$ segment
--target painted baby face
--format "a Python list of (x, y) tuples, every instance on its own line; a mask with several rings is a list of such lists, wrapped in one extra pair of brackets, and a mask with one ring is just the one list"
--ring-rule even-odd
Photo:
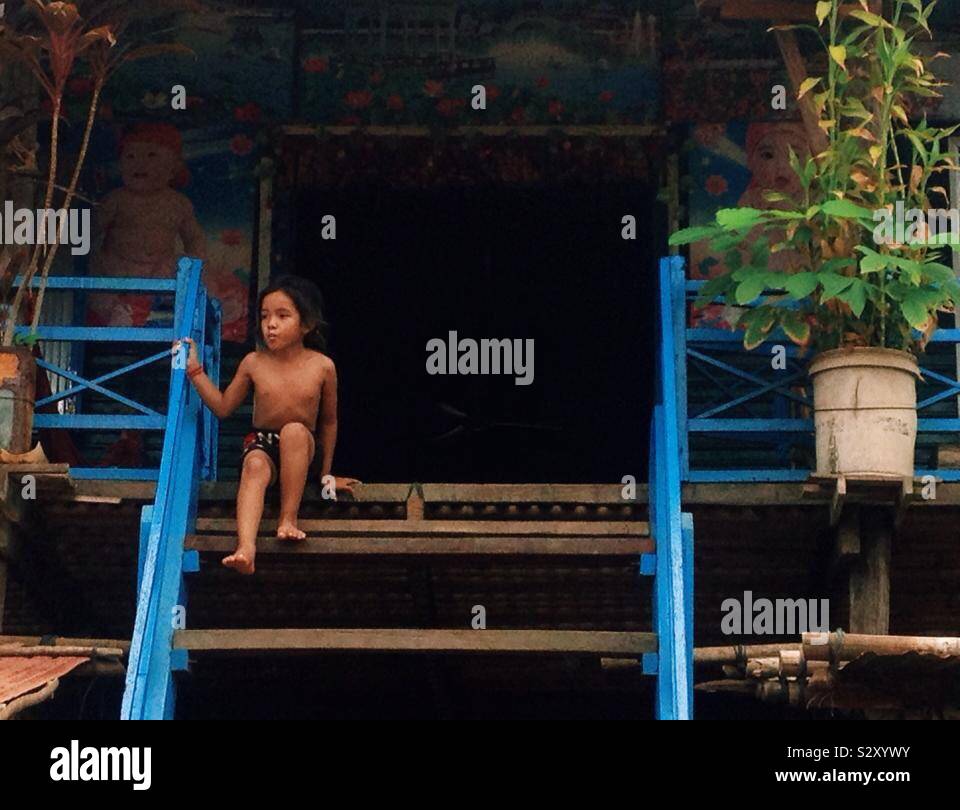
[(133, 191), (143, 193), (156, 192), (167, 188), (174, 175), (177, 165), (177, 159), (173, 151), (167, 147), (152, 143), (135, 141), (124, 145), (120, 158), (120, 168), (124, 186)]
[(801, 191), (799, 180), (790, 165), (789, 160), (790, 147), (803, 160), (808, 151), (803, 135), (782, 130), (775, 130), (762, 137), (749, 157), (748, 167), (753, 176), (753, 182), (758, 189), (776, 191), (797, 196)]

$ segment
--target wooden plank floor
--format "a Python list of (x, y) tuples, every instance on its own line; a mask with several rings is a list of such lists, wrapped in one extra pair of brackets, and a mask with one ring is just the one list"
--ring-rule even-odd
[(631, 658), (657, 651), (657, 639), (654, 633), (638, 632), (523, 630), (382, 629), (197, 629), (177, 631), (174, 636), (174, 648), (196, 651), (245, 651), (254, 652), (311, 650), (332, 652), (345, 651), (464, 653), (535, 653), (596, 655)]
[[(566, 555), (611, 557), (636, 556), (654, 551), (654, 541), (647, 537), (599, 537), (569, 536), (561, 537), (485, 535), (477, 536), (433, 535), (428, 537), (374, 536), (361, 534), (345, 537), (325, 536), (308, 538), (303, 541), (280, 540), (271, 536), (257, 537), (257, 554), (342, 555), (449, 555), (562, 556)], [(188, 535), (185, 548), (204, 552), (232, 552), (237, 543), (235, 534), (214, 534), (210, 535)]]

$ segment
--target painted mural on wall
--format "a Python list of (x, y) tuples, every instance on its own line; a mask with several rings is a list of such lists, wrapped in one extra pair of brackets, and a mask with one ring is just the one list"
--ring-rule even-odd
[[(300, 74), (302, 103), (301, 118), (310, 122), (333, 124), (415, 124), (431, 126), (461, 125), (630, 124), (650, 122), (658, 116), (658, 35), (656, 18), (639, 12), (634, 2), (593, 3), (385, 2), (369, 10), (344, 3), (327, 3), (314, 30), (305, 32)], [(487, 87), (486, 110), (471, 109), (471, 88), (479, 83)]]
[[(768, 209), (783, 204), (766, 201), (765, 193), (771, 191), (798, 197), (802, 191), (797, 177), (790, 165), (789, 155), (791, 149), (803, 160), (810, 153), (803, 125), (795, 121), (774, 122), (729, 122), (718, 124), (701, 124), (693, 127), (690, 147), (688, 211), (691, 225), (708, 225), (719, 208), (745, 206)], [(710, 278), (724, 271), (722, 257), (712, 254), (707, 243), (696, 243), (690, 247), (690, 277), (697, 279)], [(735, 324), (740, 308), (711, 305), (693, 313), (693, 322), (727, 329)], [(784, 251), (770, 256), (771, 269), (789, 270), (797, 259), (790, 252)]]
[[(256, 179), (252, 154), (237, 154), (232, 131), (217, 127), (180, 131), (170, 123), (153, 120), (102, 129), (88, 161), (93, 171), (92, 191), (95, 201), (95, 247), (89, 259), (88, 272), (92, 275), (138, 277), (174, 277), (176, 256), (197, 255), (204, 260), (203, 279), (209, 291), (222, 302), (223, 340), (242, 341), (246, 339), (253, 239), (253, 219)], [(159, 326), (172, 324), (172, 300), (169, 296), (90, 294), (85, 319), (89, 325), (134, 326)]]
[[(162, 36), (190, 48), (192, 56), (169, 56), (137, 63), (137, 69), (118, 72), (105, 91), (87, 167), (98, 239), (87, 270), (95, 275), (149, 277), (174, 275), (174, 257), (186, 253), (204, 258), (204, 282), (223, 307), (223, 340), (243, 341), (247, 338), (249, 293), (253, 255), (253, 229), (260, 148), (265, 144), (264, 122), (288, 117), (291, 94), (290, 56), (293, 50), (290, 14), (272, 13), (264, 20), (210, 4), (198, 4), (195, 13), (172, 15)], [(172, 314), (169, 296), (89, 295), (86, 322), (92, 325), (158, 325), (171, 323)], [(67, 115), (81, 121), (93, 82), (80, 76), (69, 85)]]

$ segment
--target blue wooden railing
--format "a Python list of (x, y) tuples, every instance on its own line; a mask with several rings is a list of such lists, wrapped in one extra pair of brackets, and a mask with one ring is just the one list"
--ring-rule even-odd
[[(684, 258), (676, 256), (660, 260), (660, 286), (671, 295), (662, 308), (661, 332), (672, 340), (677, 432), (681, 480), (692, 482), (804, 481), (810, 475), (813, 458), (813, 404), (806, 381), (806, 359), (786, 337), (776, 332), (763, 345), (749, 352), (742, 347), (743, 332), (722, 329), (687, 326), (689, 307), (704, 282), (686, 280)], [(956, 417), (959, 388), (955, 347), (960, 341), (960, 329), (940, 329), (935, 333), (921, 362), (923, 379), (918, 393), (918, 475), (933, 475), (945, 481), (960, 481), (960, 470), (940, 468), (923, 460), (936, 452), (937, 445), (959, 443), (960, 419)], [(774, 348), (786, 358), (782, 368), (775, 368), (771, 361)], [(744, 463), (751, 454), (757, 459), (753, 465)]]
[[(35, 413), (33, 423), (35, 429), (55, 429), (98, 431), (137, 430), (168, 431), (166, 437), (169, 441), (169, 414), (163, 414), (143, 403), (111, 390), (104, 384), (125, 374), (143, 369), (153, 363), (170, 363), (170, 347), (175, 337), (180, 337), (176, 327), (99, 327), (68, 325), (40, 325), (35, 332), (42, 341), (62, 341), (80, 345), (97, 342), (161, 344), (161, 350), (92, 379), (43, 359), (37, 359), (37, 367), (69, 380), (73, 385), (35, 402), (35, 409), (80, 395), (85, 391), (95, 391), (125, 407), (126, 413)], [(46, 283), (47, 289), (95, 292), (134, 293), (166, 293), (176, 296), (175, 308), (181, 312), (190, 293), (189, 280), (200, 265), (199, 260), (181, 259), (177, 279), (84, 277), (49, 277)], [(70, 476), (78, 479), (157, 480), (160, 470), (156, 468), (110, 467), (76, 467), (70, 467)], [(201, 478), (208, 481), (216, 478), (217, 422), (208, 413), (204, 424)], [(220, 349), (218, 330), (205, 345), (204, 360), (211, 378), (218, 380)], [(211, 320), (220, 322), (220, 304), (202, 294), (203, 313), (209, 308)], [(31, 331), (27, 325), (15, 328), (16, 335), (26, 335)], [(39, 287), (40, 279), (34, 278), (30, 286)], [(22, 283), (22, 277), (17, 277), (15, 285)]]
[[(171, 644), (176, 623), (186, 609), (186, 595), (182, 573), (198, 570), (197, 553), (184, 551), (184, 538), (194, 528), (200, 479), (215, 471), (216, 443), (216, 422), (209, 410), (201, 407), (200, 398), (185, 376), (186, 345), (181, 347), (172, 364), (163, 448), (154, 503), (142, 511), (138, 581), (138, 598), (121, 713), (122, 719), (173, 718), (175, 697), (172, 671), (186, 669), (185, 651), (174, 651)], [(219, 385), (219, 362), (220, 310), (216, 300), (209, 300), (200, 280), (201, 261), (181, 258), (177, 275), (173, 335), (192, 337), (205, 362), (207, 374)]]
[(656, 714), (660, 719), (691, 719), (693, 709), (693, 515), (681, 512), (681, 490), (679, 428), (681, 416), (675, 394), (678, 387), (674, 331), (670, 326), (672, 275), (663, 272), (666, 259), (661, 262), (660, 308), (665, 314), (657, 355), (656, 399), (651, 427), (649, 490), (650, 529), (656, 543), (653, 614), (658, 643)]

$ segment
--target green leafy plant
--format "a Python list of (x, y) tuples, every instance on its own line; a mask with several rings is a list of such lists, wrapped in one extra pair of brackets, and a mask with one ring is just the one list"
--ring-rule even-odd
[[(944, 151), (943, 142), (957, 127), (938, 128), (909, 117), (920, 97), (938, 96), (941, 85), (926, 65), (945, 53), (924, 59), (916, 48), (918, 37), (932, 38), (927, 22), (936, 2), (895, 0), (890, 19), (870, 12), (865, 1), (841, 17), (840, 0), (825, 0), (815, 5), (816, 25), (777, 26), (813, 30), (823, 46), (827, 60), (827, 75), (807, 78), (798, 89), (798, 100), (809, 95), (823, 139), (810, 157), (789, 153), (802, 193), (798, 199), (770, 191), (766, 197), (772, 208), (728, 208), (717, 211), (713, 224), (679, 230), (669, 239), (672, 246), (708, 240), (712, 251), (724, 257), (724, 271), (704, 284), (696, 305), (718, 300), (740, 307), (755, 302), (739, 320), (747, 349), (756, 347), (779, 327), (792, 342), (819, 350), (856, 345), (920, 351), (936, 327), (937, 312), (953, 310), (960, 297), (960, 283), (935, 246), (946, 244), (951, 234), (930, 235), (925, 226), (911, 224), (902, 243), (895, 242), (880, 229), (899, 201), (905, 209), (932, 210), (932, 198), (948, 203), (946, 172), (958, 169), (956, 155)], [(770, 255), (785, 250), (791, 258), (788, 270), (771, 269)]]

